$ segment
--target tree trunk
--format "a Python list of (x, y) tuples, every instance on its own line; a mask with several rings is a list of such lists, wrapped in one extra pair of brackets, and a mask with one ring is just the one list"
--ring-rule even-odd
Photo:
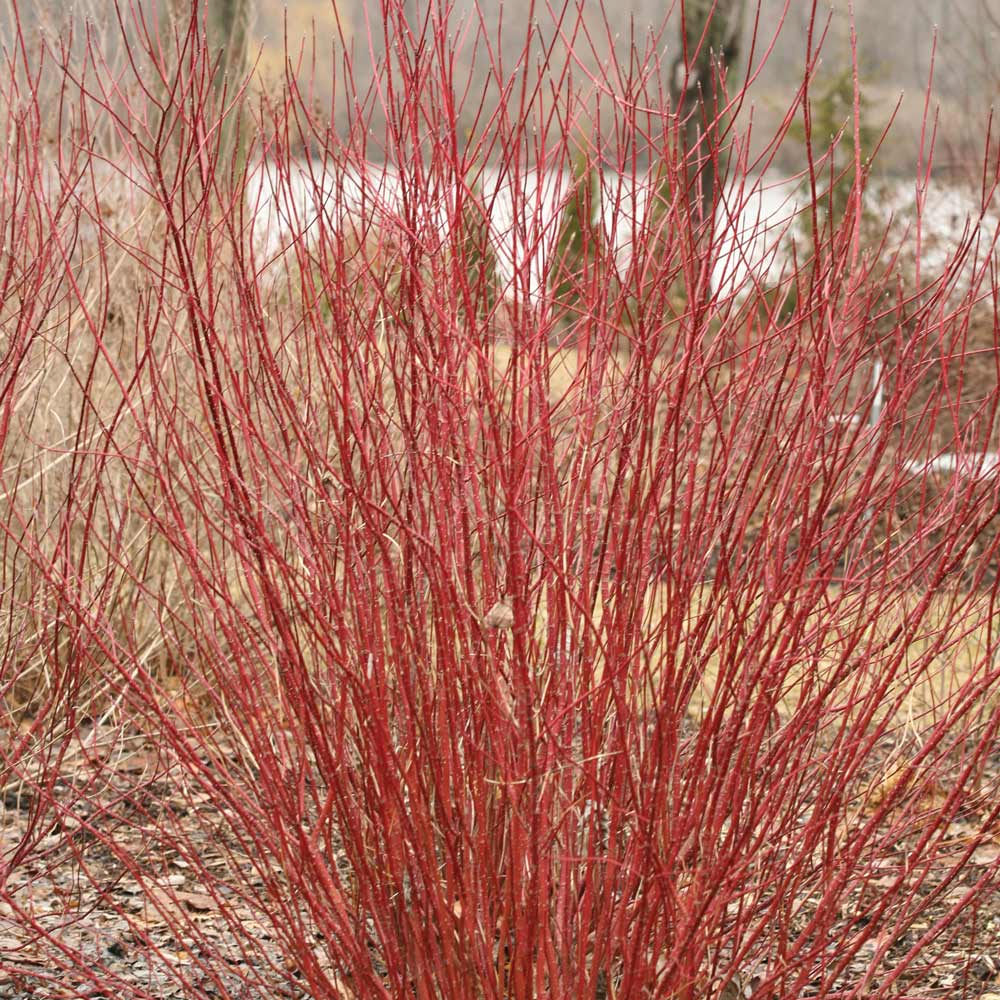
[[(249, 68), (248, 57), (252, 23), (256, 7), (256, 0), (167, 0), (167, 11), (182, 37), (191, 17), (197, 15), (199, 28), (203, 22), (207, 40), (208, 57), (216, 67), (213, 84), (220, 106), (224, 96), (227, 105), (233, 100), (240, 87)], [(224, 158), (232, 153), (238, 117), (238, 109), (234, 109), (223, 125), (220, 154)]]
[(689, 197), (692, 209), (698, 212), (702, 221), (711, 219), (714, 212), (717, 176), (716, 162), (718, 137), (723, 125), (719, 113), (725, 102), (723, 83), (728, 69), (738, 62), (745, 20), (746, 0), (687, 0), (681, 6), (680, 51), (672, 66), (671, 89), (674, 107), (682, 122), (683, 154), (686, 158)]
[[(211, 0), (207, 7), (208, 17), (208, 38), (209, 48), (213, 55), (221, 49), (221, 57), (215, 81), (216, 89), (221, 101), (224, 91), (227, 104), (231, 101), (242, 84), (248, 68), (248, 62), (251, 22), (254, 9), (254, 0)], [(239, 110), (235, 108), (224, 123), (221, 151), (224, 157), (231, 154), (238, 129)]]

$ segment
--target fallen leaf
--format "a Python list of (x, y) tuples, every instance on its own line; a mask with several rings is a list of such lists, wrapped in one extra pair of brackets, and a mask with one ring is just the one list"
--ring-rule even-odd
[(514, 621), (514, 615), (512, 610), (509, 605), (502, 601), (497, 601), (485, 616), (484, 623), (488, 628), (495, 629), (510, 629)]
[(209, 894), (182, 891), (176, 894), (177, 900), (195, 912), (208, 912), (217, 909), (216, 901)]
[(994, 844), (989, 844), (978, 847), (973, 853), (970, 858), (970, 863), (979, 866), (987, 866), (995, 864), (1000, 857), (1000, 845)]

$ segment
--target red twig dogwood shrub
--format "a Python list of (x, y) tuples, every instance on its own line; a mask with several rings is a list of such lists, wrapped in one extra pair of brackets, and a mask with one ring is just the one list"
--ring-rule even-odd
[[(832, 215), (833, 157), (809, 131), (813, 37), (793, 115), (805, 110), (805, 242), (771, 263), (740, 227), (767, 195), (765, 170), (785, 130), (756, 158), (740, 110), (770, 29), (758, 23), (750, 73), (721, 75), (701, 106), (703, 143), (690, 149), (667, 98), (661, 35), (618, 56), (607, 19), (571, 6), (533, 12), (518, 65), (507, 65), (485, 22), (434, 2), (409, 22), (402, 3), (386, 0), (367, 19), (375, 81), (362, 83), (346, 48), (335, 91), (348, 126), (333, 129), (294, 81), (241, 119), (233, 154), (220, 159), (221, 121), (247, 104), (238, 82), (218, 89), (197, 17), (167, 25), (122, 11), (123, 58), (86, 44), (82, 61), (18, 38), (3, 81), (0, 417), (3, 629), (4, 835), (0, 874), (0, 972), (28, 992), (83, 996), (618, 998), (980, 996), (997, 936), (997, 519), (994, 235), (980, 216), (940, 270), (902, 268), (902, 246), (861, 227), (867, 165), (853, 164), (847, 213)], [(716, 161), (715, 218), (703, 218), (699, 163)], [(793, 236), (791, 208), (770, 226)]]

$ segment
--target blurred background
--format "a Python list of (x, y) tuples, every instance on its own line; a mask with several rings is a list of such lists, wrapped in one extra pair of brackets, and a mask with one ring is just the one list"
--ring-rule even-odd
[[(876, 172), (888, 176), (913, 175), (929, 85), (931, 126), (936, 108), (935, 172), (957, 179), (973, 177), (982, 165), (988, 121), (1000, 87), (1000, 0), (854, 0), (858, 66), (868, 144), (872, 144), (895, 113), (894, 125), (876, 160)], [(349, 126), (352, 110), (335, 102), (335, 77), (343, 73), (345, 52), (350, 52), (356, 83), (364, 91), (374, 63), (392, 42), (378, 3), (368, 0), (291, 0), (285, 6), (254, 0), (200, 0), (211, 39), (233, 68), (254, 67), (254, 89), (262, 94), (279, 95), (286, 72), (291, 72), (342, 130)], [(799, 0), (718, 0), (718, 9), (738, 19), (740, 38), (734, 69), (741, 77), (765, 62), (751, 90), (752, 102), (740, 112), (764, 144), (795, 100), (803, 79), (810, 25), (815, 39), (825, 36), (811, 96), (824, 99), (827, 113), (817, 125), (836, 130), (850, 112), (851, 26), (846, 2), (832, 8)], [(597, 0), (574, 0), (566, 4), (562, 31), (576, 30), (575, 46), (585, 67), (606, 64), (612, 49), (624, 66), (633, 39), (640, 51), (651, 45), (657, 52), (666, 80), (680, 50), (679, 5), (656, 0), (616, 0), (603, 11)], [(469, 31), (456, 71), (457, 82), (473, 79), (473, 94), (489, 76), (489, 60), (482, 44), (472, 44), (480, 30), (507, 72), (520, 62), (529, 22), (536, 28), (534, 51), (558, 38), (555, 12), (565, 9), (555, 0), (549, 5), (528, 0), (478, 0), (455, 0), (453, 22), (455, 32)], [(86, 0), (71, 7), (49, 0), (39, 4), (19, 4), (20, 29), (28, 35), (42, 34), (53, 45), (81, 46), (85, 23), (109, 53), (121, 46), (114, 0)], [(146, 0), (150, 22), (188, 13), (190, 0), (160, 0), (157, 10)], [(419, 28), (428, 14), (428, 0), (400, 0), (411, 24)], [(14, 27), (14, 6), (0, 3), (0, 28), (8, 44)], [(797, 168), (794, 144), (787, 144), (775, 165), (790, 171)], [(689, 13), (710, 0), (686, 0)], [(487, 88), (490, 99), (497, 99), (495, 83)], [(474, 108), (463, 113), (472, 123)]]

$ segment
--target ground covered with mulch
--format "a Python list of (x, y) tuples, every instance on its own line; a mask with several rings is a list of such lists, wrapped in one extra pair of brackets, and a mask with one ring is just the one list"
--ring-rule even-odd
[[(30, 838), (32, 850), (10, 873), (0, 900), (0, 997), (4, 1000), (116, 996), (274, 998), (303, 996), (282, 968), (280, 952), (254, 910), (226, 888), (228, 873), (241, 866), (241, 884), (254, 883), (253, 860), (225, 835), (225, 825), (215, 823), (220, 809), (207, 793), (181, 788), (167, 776), (149, 779), (147, 770), (158, 754), (133, 743), (97, 795), (87, 769), (65, 766), (52, 791), (65, 810), (36, 823), (34, 794), (22, 785), (8, 786), (3, 805), (2, 856)], [(186, 826), (186, 851), (197, 850), (204, 867), (219, 879), (210, 889), (195, 877), (183, 854), (164, 846), (164, 818)], [(103, 991), (87, 973), (98, 969), (110, 988)], [(242, 939), (233, 933), (234, 922), (242, 928)]]
[[(100, 789), (80, 759), (69, 753), (50, 792), (66, 809), (40, 816), (34, 792), (24, 784), (7, 785), (2, 803), (0, 857), (15, 860), (0, 896), (0, 1000), (151, 997), (260, 999), (309, 997), (274, 931), (246, 894), (263, 881), (255, 859), (242, 851), (209, 795), (181, 786), (152, 747), (134, 742), (117, 757), (114, 772), (100, 775)], [(1000, 829), (994, 839), (980, 842), (965, 864), (960, 878), (945, 884), (942, 874), (929, 873), (917, 902), (932, 901), (903, 938), (888, 941), (881, 966), (886, 975), (921, 941), (922, 955), (899, 979), (897, 996), (1000, 999), (1000, 893), (994, 893), (942, 935), (933, 930), (984, 874), (993, 870), (1000, 855)], [(900, 841), (895, 854), (878, 860), (884, 875), (874, 877), (843, 906), (838, 923), (857, 926), (907, 863), (908, 842)], [(940, 860), (960, 855), (974, 839), (990, 803), (985, 795), (978, 800), (984, 812), (967, 811), (950, 823)], [(767, 969), (749, 969), (720, 993), (724, 1000), (767, 995), (756, 988)], [(849, 991), (863, 984), (878, 938), (861, 950), (838, 986)], [(980, 779), (982, 789), (1000, 788), (1000, 748)], [(165, 829), (184, 829), (184, 851), (170, 850)], [(194, 849), (203, 865), (197, 878), (184, 855)], [(315, 941), (314, 958), (329, 968), (322, 940)], [(13, 853), (24, 842), (32, 846), (19, 861)], [(872, 758), (873, 781), (884, 762)], [(203, 882), (206, 871), (216, 880), (210, 886)], [(357, 996), (345, 987), (343, 998)], [(922, 966), (925, 951), (931, 967)]]

